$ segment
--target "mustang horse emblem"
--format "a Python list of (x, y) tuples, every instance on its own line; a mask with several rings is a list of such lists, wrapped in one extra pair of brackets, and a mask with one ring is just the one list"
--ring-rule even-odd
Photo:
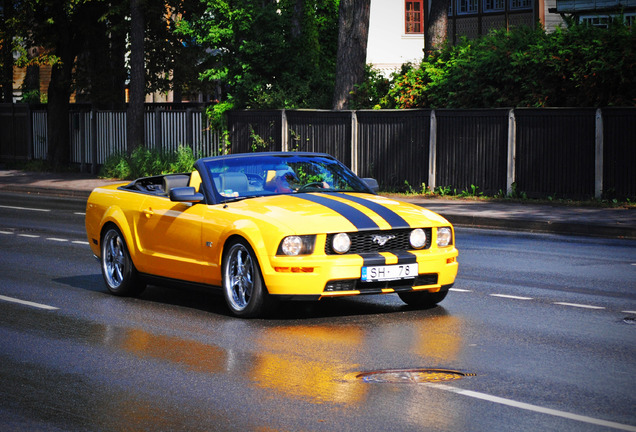
[(372, 238), (373, 238), (373, 242), (378, 244), (379, 246), (383, 246), (390, 240), (394, 239), (396, 235), (373, 235)]

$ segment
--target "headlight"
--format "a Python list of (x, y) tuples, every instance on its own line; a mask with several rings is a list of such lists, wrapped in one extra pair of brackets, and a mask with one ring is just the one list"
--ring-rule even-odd
[(426, 234), (424, 230), (420, 228), (412, 230), (409, 238), (411, 246), (415, 249), (419, 249), (423, 248), (426, 244), (427, 240)]
[(343, 254), (349, 251), (351, 244), (351, 240), (349, 236), (345, 233), (340, 233), (333, 236), (332, 241), (332, 248), (336, 253)]
[(451, 244), (452, 244), (452, 232), (450, 228), (447, 227), (437, 228), (437, 245), (440, 247), (445, 247)]
[(290, 256), (305, 255), (313, 253), (315, 239), (315, 235), (297, 236), (291, 236), (285, 237), (280, 244), (276, 255), (286, 255)]

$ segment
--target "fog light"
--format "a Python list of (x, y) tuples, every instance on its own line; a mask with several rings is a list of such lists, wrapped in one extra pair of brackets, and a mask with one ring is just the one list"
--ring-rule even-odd
[(419, 249), (423, 248), (426, 244), (427, 239), (425, 231), (421, 227), (413, 230), (410, 234), (410, 238), (409, 238), (411, 246), (415, 249)]
[(349, 251), (351, 244), (351, 240), (349, 236), (345, 233), (339, 233), (334, 236), (332, 240), (332, 247), (335, 252), (339, 254), (343, 254)]
[(445, 247), (451, 244), (452, 242), (452, 233), (450, 228), (447, 227), (437, 228), (437, 245), (440, 247)]

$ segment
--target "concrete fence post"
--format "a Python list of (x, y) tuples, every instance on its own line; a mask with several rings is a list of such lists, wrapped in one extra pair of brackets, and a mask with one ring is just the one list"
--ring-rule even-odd
[(516, 181), (516, 172), (515, 168), (516, 156), (516, 121), (514, 109), (509, 110), (508, 123), (508, 131), (507, 154), (507, 194), (510, 195), (513, 193), (513, 186)]
[(429, 148), (429, 167), (428, 186), (432, 192), (436, 186), (436, 166), (437, 128), (437, 124), (435, 110), (432, 110), (430, 120)]
[(80, 132), (80, 170), (82, 173), (86, 172), (86, 167), (87, 159), (86, 155), (87, 151), (86, 131), (86, 112), (81, 111), (79, 112), (80, 118), (80, 124), (79, 128)]
[(186, 131), (185, 129), (186, 137), (186, 145), (190, 147), (190, 148), (194, 148), (194, 141), (193, 137), (194, 135), (193, 112), (192, 108), (187, 108), (186, 113)]
[(285, 109), (284, 108), (281, 112), (281, 151), (285, 152), (289, 151), (288, 134), (289, 133), (288, 128), (288, 123)]
[(34, 151), (33, 134), (33, 124), (32, 113), (30, 104), (28, 104), (26, 112), (26, 131), (27, 153), (27, 160), (33, 160)]
[(161, 108), (155, 108), (154, 131), (154, 148), (158, 150), (163, 150), (162, 135), (162, 122), (161, 115), (163, 111)]
[(358, 137), (358, 124), (357, 115), (356, 111), (352, 111), (351, 114), (351, 170), (357, 175), (359, 174), (358, 165), (358, 144), (359, 146)]
[(98, 155), (97, 154), (97, 112), (93, 109), (91, 109), (90, 114), (90, 135), (91, 157), (91, 174), (95, 175), (97, 172)]
[(601, 108), (596, 110), (595, 129), (595, 199), (602, 199), (603, 187), (603, 175), (604, 161), (603, 157), (604, 149), (604, 141), (603, 137), (604, 133), (603, 128), (604, 127), (603, 122), (602, 112)]

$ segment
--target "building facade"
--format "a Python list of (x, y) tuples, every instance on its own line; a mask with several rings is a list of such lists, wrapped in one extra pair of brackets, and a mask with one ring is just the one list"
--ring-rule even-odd
[[(399, 69), (402, 64), (408, 62), (420, 62), (423, 57), (425, 26), (428, 14), (430, 0), (371, 0), (367, 62), (385, 75)], [(462, 35), (470, 39), (486, 34), (493, 29), (508, 28), (520, 25), (533, 26), (540, 22), (549, 32), (563, 22), (560, 14), (551, 12), (557, 5), (557, 0), (450, 0), (448, 19), (448, 37), (450, 42), (456, 43)], [(636, 1), (636, 0), (611, 0), (615, 1)]]

